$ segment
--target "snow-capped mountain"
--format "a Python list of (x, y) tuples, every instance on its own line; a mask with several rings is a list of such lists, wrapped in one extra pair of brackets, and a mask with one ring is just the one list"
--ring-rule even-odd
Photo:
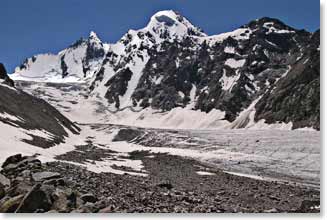
[(21, 66), (16, 68), (14, 73), (10, 76), (15, 80), (35, 81), (46, 82), (82, 82), (92, 77), (94, 72), (98, 71), (106, 53), (108, 46), (102, 43), (95, 33), (92, 31), (87, 39), (82, 38), (72, 45), (56, 54), (40, 54), (27, 59), (25, 61)]
[[(304, 30), (297, 30), (276, 19), (266, 17), (252, 21), (231, 32), (209, 36), (177, 12), (169, 10), (153, 14), (147, 26), (139, 30), (130, 30), (115, 44), (103, 44), (93, 33), (88, 40), (83, 40), (55, 55), (41, 55), (29, 59), (14, 74), (14, 79), (25, 79), (20, 76), (31, 78), (41, 75), (45, 81), (69, 81), (70, 77), (81, 80), (89, 78), (90, 99), (94, 97), (101, 98), (106, 105), (109, 112), (116, 115), (110, 119), (116, 122), (117, 118), (134, 125), (149, 123), (151, 127), (156, 125), (158, 117), (161, 124), (173, 120), (176, 126), (184, 124), (181, 128), (192, 127), (195, 123), (197, 127), (260, 128), (269, 124), (279, 124), (288, 128), (313, 127), (319, 130), (319, 113), (320, 103), (312, 100), (319, 100), (319, 56), (319, 32), (313, 34)], [(304, 95), (301, 89), (306, 84), (305, 91), (309, 92), (311, 99)], [(57, 80), (50, 80), (55, 76)], [(94, 44), (89, 44), (93, 40)]]

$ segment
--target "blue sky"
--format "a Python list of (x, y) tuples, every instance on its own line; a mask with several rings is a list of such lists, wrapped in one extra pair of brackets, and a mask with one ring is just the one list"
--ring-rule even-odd
[(172, 9), (178, 11), (187, 18), (195, 25), (201, 28), (208, 34), (216, 34), (232, 30), (254, 19), (266, 16), (277, 18), (289, 25), (299, 29), (314, 31), (319, 28), (320, 8), (319, 0), (230, 0), (224, 1), (210, 0), (95, 0), (14, 0), (1, 0), (0, 26), (1, 30), (0, 37), (0, 61), (6, 65), (8, 72), (12, 72), (16, 66), (20, 65), (25, 58), (40, 53), (51, 52), (55, 53), (67, 47), (81, 37), (87, 37), (91, 30), (95, 31), (104, 42), (115, 42), (129, 29), (137, 29), (145, 26), (152, 14), (160, 10)]

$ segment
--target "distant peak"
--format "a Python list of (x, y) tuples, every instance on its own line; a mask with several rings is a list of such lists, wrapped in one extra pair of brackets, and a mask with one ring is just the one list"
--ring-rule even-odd
[(97, 34), (93, 31), (91, 31), (89, 35), (89, 38), (99, 39), (98, 38)]
[(249, 22), (249, 23), (243, 26), (244, 27), (248, 27), (252, 29), (260, 28), (264, 28), (268, 29), (271, 27), (278, 29), (282, 29), (290, 31), (296, 30), (295, 29), (287, 25), (280, 20), (276, 18), (266, 17), (262, 17)]

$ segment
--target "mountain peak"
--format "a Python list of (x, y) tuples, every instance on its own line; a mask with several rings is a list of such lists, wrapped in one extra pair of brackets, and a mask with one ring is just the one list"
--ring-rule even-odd
[(267, 17), (262, 17), (249, 22), (249, 23), (241, 27), (247, 27), (253, 30), (256, 29), (262, 29), (262, 28), (266, 29), (269, 33), (273, 32), (278, 33), (290, 33), (295, 31), (297, 30), (287, 25), (280, 20), (275, 18)]
[(149, 23), (148, 24), (145, 29), (151, 30), (157, 34), (161, 33), (165, 31), (171, 32), (178, 37), (188, 35), (202, 36), (206, 36), (206, 34), (202, 32), (201, 28), (196, 27), (188, 20), (179, 13), (175, 11), (171, 10), (162, 10), (164, 11), (159, 11), (152, 16)]
[(89, 35), (89, 38), (98, 39), (99, 39), (97, 35), (94, 31), (91, 31)]
[(164, 16), (168, 17), (172, 19), (177, 20), (178, 17), (181, 16), (177, 11), (171, 10), (161, 10), (163, 11), (159, 11), (154, 14), (151, 18), (151, 20), (158, 18), (156, 17)]

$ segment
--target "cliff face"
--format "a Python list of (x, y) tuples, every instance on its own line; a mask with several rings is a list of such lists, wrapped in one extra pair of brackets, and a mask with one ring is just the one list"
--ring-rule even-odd
[(255, 116), (256, 120), (265, 119), (267, 123), (273, 123), (278, 121), (289, 122), (293, 122), (293, 128), (309, 127), (313, 127), (319, 130), (320, 128), (320, 48), (319, 50), (320, 42), (320, 31), (316, 31), (311, 37), (308, 45), (305, 46), (302, 51), (302, 55), (291, 68), (288, 74), (277, 82), (275, 88), (269, 90), (257, 104), (256, 107), (257, 111)]

